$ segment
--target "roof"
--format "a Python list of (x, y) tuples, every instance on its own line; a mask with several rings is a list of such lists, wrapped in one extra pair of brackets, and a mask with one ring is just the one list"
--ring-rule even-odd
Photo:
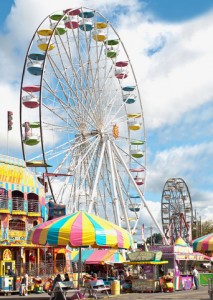
[[(81, 262), (84, 263), (87, 258), (92, 255), (92, 253), (96, 250), (92, 249), (85, 249), (87, 250), (82, 250), (81, 253)], [(72, 258), (72, 262), (78, 262), (79, 260), (79, 251), (76, 251), (75, 253), (76, 255)]]
[(123, 256), (116, 250), (115, 250), (109, 249), (111, 250), (95, 250), (93, 254), (84, 262), (87, 264), (108, 264), (113, 263), (111, 264), (118, 263), (122, 263), (126, 262)]
[[(122, 263), (126, 262), (126, 261), (120, 252), (114, 249), (85, 249), (87, 250), (82, 250), (82, 260), (81, 258), (82, 263), (91, 264), (107, 264)], [(79, 258), (79, 251), (72, 251), (72, 262), (78, 262)]]
[(167, 261), (137, 261), (139, 262), (133, 261), (129, 261), (124, 264), (133, 265), (144, 265), (142, 264), (151, 265), (157, 265), (166, 264), (169, 262)]

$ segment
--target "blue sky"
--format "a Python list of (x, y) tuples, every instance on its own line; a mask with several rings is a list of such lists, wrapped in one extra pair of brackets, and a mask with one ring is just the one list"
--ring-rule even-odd
[[(213, 73), (213, 0), (207, 0), (124, 0), (121, 5), (119, 0), (89, 1), (75, 1), (75, 6), (93, 7), (107, 16), (118, 32), (125, 46), (133, 64), (137, 79), (140, 85), (146, 126), (148, 171), (147, 173), (146, 198), (156, 217), (160, 222), (160, 205), (162, 190), (167, 179), (171, 177), (182, 177), (188, 185), (194, 206), (203, 219), (212, 219), (213, 201), (213, 170), (212, 166), (213, 148), (213, 123), (212, 119), (213, 109), (213, 87), (212, 83)], [(51, 8), (48, 0), (28, 0), (26, 5), (26, 0), (6, 1), (1, 4), (0, 15), (0, 37), (1, 41), (0, 58), (0, 68), (4, 71), (0, 81), (1, 111), (8, 110), (16, 110), (14, 118), (16, 125), (19, 121), (19, 100), (20, 80), (25, 56), (29, 42), (37, 26), (47, 15), (57, 10), (66, 8), (70, 6), (70, 1), (51, 1)], [(2, 153), (21, 157), (19, 130), (18, 124), (13, 132), (7, 135), (5, 124), (6, 120), (2, 118), (0, 125), (2, 129), (1, 136), (3, 142), (0, 149)], [(148, 226), (150, 221), (146, 214), (145, 218)], [(10, 14), (11, 6), (15, 2), (15, 6)], [(9, 150), (5, 147), (9, 143)]]
[(180, 22), (185, 21), (189, 19), (194, 18), (205, 13), (211, 9), (213, 9), (213, 2), (210, 0), (154, 0), (146, 0), (148, 1), (144, 1), (145, 5), (145, 12), (149, 12), (154, 15), (153, 16), (155, 20), (160, 20), (170, 22)]

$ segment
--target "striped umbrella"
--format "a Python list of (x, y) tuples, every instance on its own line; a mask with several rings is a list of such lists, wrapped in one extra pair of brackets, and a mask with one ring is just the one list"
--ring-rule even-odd
[(34, 227), (29, 231), (28, 236), (28, 241), (34, 244), (45, 245), (45, 244), (52, 245), (62, 245), (66, 246), (68, 244), (73, 248), (89, 246), (93, 248), (100, 248), (102, 247), (130, 249), (133, 244), (132, 238), (128, 231), (116, 225), (97, 216), (81, 211), (73, 214), (60, 217), (43, 223)]
[(209, 234), (198, 238), (193, 241), (193, 250), (196, 251), (213, 251), (213, 233), (211, 233)]

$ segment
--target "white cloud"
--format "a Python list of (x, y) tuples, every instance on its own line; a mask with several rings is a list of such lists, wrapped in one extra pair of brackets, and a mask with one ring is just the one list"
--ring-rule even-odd
[[(141, 90), (145, 115), (146, 126), (152, 128), (156, 128), (165, 124), (172, 124), (179, 120), (182, 114), (210, 101), (213, 97), (212, 77), (213, 75), (213, 61), (212, 57), (213, 47), (213, 43), (211, 37), (213, 33), (213, 26), (212, 21), (213, 12), (194, 20), (175, 25), (160, 23), (151, 23), (144, 20), (135, 23), (131, 18), (127, 20), (123, 17), (123, 22), (118, 29), (120, 35), (128, 52), (136, 73)], [(152, 56), (147, 57), (145, 50), (151, 48), (158, 46), (160, 37), (164, 37), (165, 45), (161, 51)]]

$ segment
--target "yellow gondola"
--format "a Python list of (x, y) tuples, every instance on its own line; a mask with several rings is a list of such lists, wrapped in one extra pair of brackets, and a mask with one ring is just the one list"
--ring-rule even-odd
[(41, 29), (37, 31), (38, 34), (42, 36), (51, 36), (53, 31), (52, 29)]
[(45, 51), (50, 51), (54, 49), (55, 47), (54, 45), (50, 43), (49, 45), (49, 39), (43, 38), (41, 39), (40, 39), (37, 41), (38, 47), (40, 50)]

